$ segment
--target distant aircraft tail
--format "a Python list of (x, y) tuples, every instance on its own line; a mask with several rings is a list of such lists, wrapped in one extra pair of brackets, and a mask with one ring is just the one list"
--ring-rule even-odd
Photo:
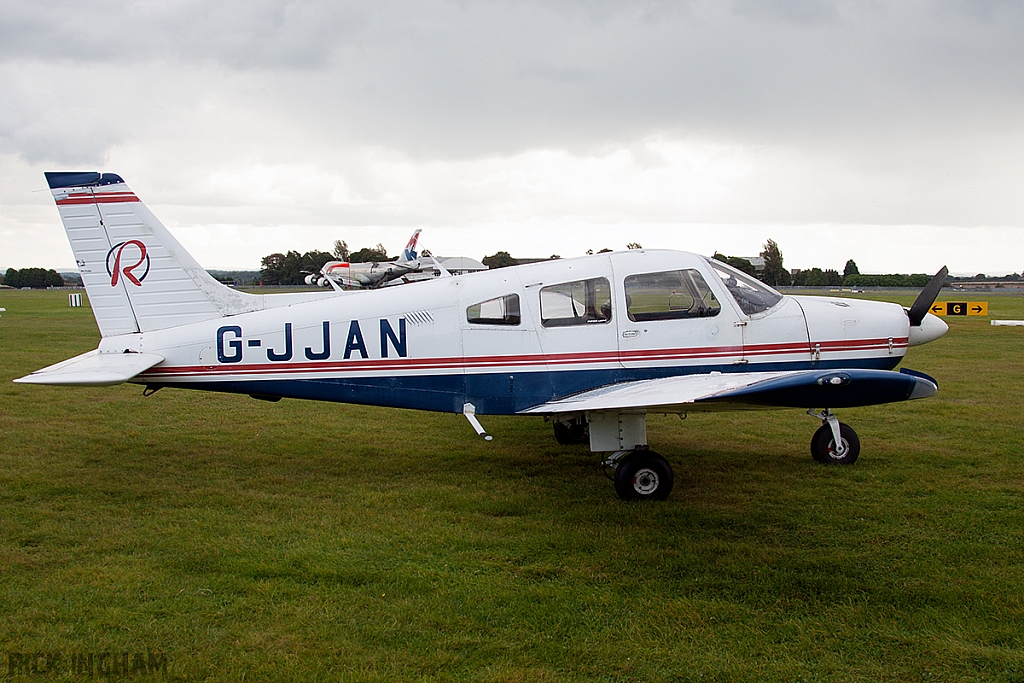
[(116, 174), (91, 172), (46, 172), (46, 177), (72, 248), (101, 334), (105, 337), (166, 328), (263, 308), (262, 297), (236, 291), (216, 281), (187, 252)]
[(417, 257), (416, 247), (421, 229), (416, 229), (410, 239), (398, 260), (398, 262), (404, 262), (415, 261)]

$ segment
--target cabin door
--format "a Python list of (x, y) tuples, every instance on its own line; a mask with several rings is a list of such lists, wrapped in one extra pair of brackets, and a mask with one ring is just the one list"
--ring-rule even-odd
[(618, 312), (618, 345), (621, 363), (632, 378), (641, 378), (732, 370), (742, 360), (743, 342), (742, 329), (733, 306), (722, 302), (709, 285), (704, 274), (696, 268), (679, 268), (677, 263), (658, 264), (651, 259), (644, 263), (644, 270), (638, 270), (634, 264), (630, 270), (616, 273), (616, 292), (619, 299)]
[(485, 288), (473, 287), (460, 293), (460, 308), (463, 362), (466, 386), (466, 399), (479, 414), (510, 414), (550, 399), (543, 379), (545, 367), (530, 307), (519, 289), (518, 278), (512, 273), (507, 279), (490, 281)]

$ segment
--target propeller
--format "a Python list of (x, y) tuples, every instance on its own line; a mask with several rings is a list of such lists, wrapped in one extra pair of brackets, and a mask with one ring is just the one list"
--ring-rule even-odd
[(947, 266), (943, 266), (923, 289), (913, 304), (907, 312), (911, 326), (919, 326), (928, 312), (938, 295), (946, 279), (948, 272)]

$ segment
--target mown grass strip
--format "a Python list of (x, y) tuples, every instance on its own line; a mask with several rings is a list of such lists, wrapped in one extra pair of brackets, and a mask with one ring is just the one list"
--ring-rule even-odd
[[(796, 411), (650, 418), (650, 441), (676, 467), (677, 488), (665, 505), (620, 503), (586, 448), (560, 448), (540, 419), (487, 418), (492, 444), (479, 441), (459, 416), (293, 401), (270, 404), (243, 397), (165, 390), (145, 399), (134, 386), (81, 390), (13, 385), (10, 379), (94, 347), (98, 337), (88, 309), (69, 309), (63, 293), (3, 292), (0, 343), (0, 652), (165, 652), (171, 678), (183, 680), (759, 680), (1021, 680), (1024, 676), (1024, 477), (1021, 328), (990, 328), (987, 319), (948, 319), (952, 329), (941, 341), (911, 351), (905, 364), (939, 378), (940, 394), (931, 400), (843, 411), (863, 439), (862, 459), (852, 468), (826, 468), (812, 463), (807, 445), (816, 423)], [(992, 298), (992, 317), (1024, 319), (1024, 298)]]

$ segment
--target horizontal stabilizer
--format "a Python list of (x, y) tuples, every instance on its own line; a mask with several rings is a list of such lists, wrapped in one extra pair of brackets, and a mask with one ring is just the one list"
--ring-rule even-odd
[(749, 408), (841, 408), (878, 404), (927, 397), (938, 392), (935, 381), (920, 373), (859, 369), (750, 372), (697, 374), (628, 382), (606, 386), (533, 407), (521, 412), (529, 414), (553, 414), (573, 412), (646, 409), (656, 412), (714, 411)]
[(101, 353), (94, 350), (34, 372), (29, 375), (13, 380), (17, 383), (71, 386), (106, 386), (119, 384), (128, 381), (164, 360), (164, 356), (148, 353)]

